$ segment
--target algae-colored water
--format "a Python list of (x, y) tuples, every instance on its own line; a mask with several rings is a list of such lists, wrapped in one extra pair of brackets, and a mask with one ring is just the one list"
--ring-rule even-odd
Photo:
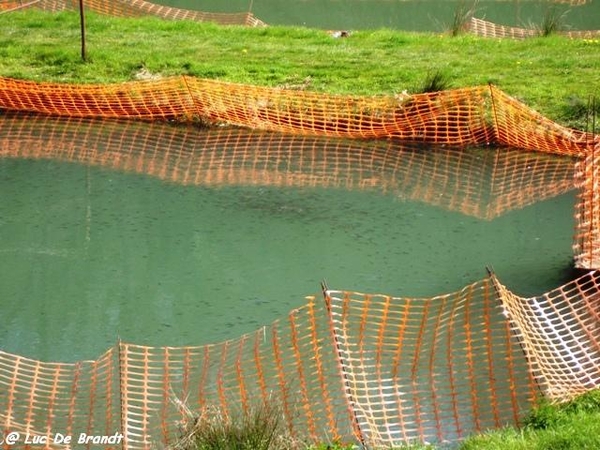
[[(493, 267), (505, 285), (524, 295), (537, 294), (561, 284), (569, 275), (575, 196), (568, 179), (572, 161), (527, 153), (520, 164), (518, 151), (486, 148), (463, 151), (429, 147), (406, 148), (389, 142), (382, 149), (367, 143), (305, 138), (271, 138), (269, 133), (181, 130), (165, 125), (112, 125), (77, 123), (68, 126), (56, 118), (38, 125), (30, 119), (0, 119), (0, 256), (0, 349), (44, 360), (69, 361), (95, 357), (118, 340), (151, 345), (197, 345), (240, 336), (272, 321), (305, 304), (305, 295), (319, 295), (320, 282), (325, 279), (331, 288), (416, 297), (446, 294), (484, 277), (486, 264)], [(499, 197), (500, 174), (510, 169), (521, 184), (511, 199)], [(535, 172), (538, 158), (546, 169), (556, 163), (551, 173)], [(128, 136), (132, 139), (125, 150), (118, 148)], [(512, 155), (499, 166), (501, 155)], [(173, 152), (174, 141), (183, 143)]]
[(455, 12), (461, 8), (473, 8), (475, 17), (510, 26), (529, 27), (542, 24), (545, 15), (551, 13), (562, 17), (563, 24), (571, 29), (586, 30), (600, 30), (600, 2), (594, 0), (566, 2), (554, 2), (546, 0), (479, 0), (475, 1), (453, 0), (300, 0), (296, 1), (282, 0), (231, 0), (225, 3), (218, 0), (158, 0), (157, 3), (188, 9), (215, 12), (242, 12), (251, 11), (260, 19), (271, 25), (287, 25), (346, 30), (373, 29), (384, 27), (412, 31), (442, 31), (452, 23)]

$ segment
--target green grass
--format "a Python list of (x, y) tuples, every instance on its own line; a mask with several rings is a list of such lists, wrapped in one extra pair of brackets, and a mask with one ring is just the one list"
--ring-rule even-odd
[(48, 13), (31, 10), (0, 15), (0, 76), (42, 81), (81, 83), (108, 83), (132, 80), (142, 70), (154, 75), (169, 76), (183, 74), (243, 83), (271, 86), (298, 86), (318, 92), (367, 95), (399, 93), (423, 85), (429, 73), (443, 73), (455, 88), (493, 83), (506, 92), (559, 123), (580, 128), (585, 127), (585, 117), (562, 116), (573, 98), (587, 99), (600, 92), (600, 40), (573, 40), (557, 36), (533, 38), (524, 41), (491, 39), (465, 35), (404, 32), (386, 29), (355, 31), (347, 38), (333, 38), (323, 31), (297, 27), (250, 28), (234, 26), (224, 27), (213, 24), (162, 20), (157, 18), (121, 19), (87, 13), (87, 63), (80, 60), (79, 17), (76, 12)]
[(561, 405), (554, 405), (544, 400), (524, 419), (521, 428), (508, 428), (468, 438), (459, 448), (459, 450), (591, 450), (600, 448), (600, 389), (583, 395), (568, 403)]
[[(524, 418), (519, 428), (506, 428), (472, 436), (468, 438), (457, 446), (458, 450), (592, 450), (600, 448), (600, 389), (582, 395), (571, 401), (561, 404), (555, 404), (543, 400)], [(347, 450), (359, 448), (356, 444), (326, 443), (314, 446), (305, 444), (303, 440), (292, 436), (285, 426), (281, 409), (267, 403), (242, 414), (236, 414), (225, 416), (217, 409), (209, 409), (199, 416), (188, 410), (188, 425), (182, 431), (181, 440), (170, 446), (169, 450)], [(419, 444), (397, 448), (397, 450), (432, 450), (436, 447)]]

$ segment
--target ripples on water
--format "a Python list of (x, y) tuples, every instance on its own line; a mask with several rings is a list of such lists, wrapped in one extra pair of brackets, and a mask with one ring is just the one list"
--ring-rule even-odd
[(3, 350), (37, 358), (60, 361), (94, 358), (118, 339), (148, 345), (197, 345), (236, 337), (268, 323), (305, 304), (305, 295), (319, 295), (319, 283), (325, 279), (331, 288), (416, 297), (448, 293), (484, 277), (486, 265), (492, 265), (504, 283), (522, 295), (539, 293), (563, 282), (571, 260), (574, 196), (571, 185), (572, 160), (501, 149), (472, 149), (464, 151), (381, 142), (341, 141), (224, 129), (207, 131), (158, 125), (25, 118), (10, 115), (0, 118), (0, 290), (3, 314), (0, 336)]

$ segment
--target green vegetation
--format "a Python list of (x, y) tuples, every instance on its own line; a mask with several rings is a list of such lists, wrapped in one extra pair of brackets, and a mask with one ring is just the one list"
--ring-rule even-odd
[(225, 414), (217, 408), (209, 408), (198, 415), (193, 414), (190, 410), (187, 410), (188, 421), (182, 432), (181, 439), (169, 448), (172, 450), (282, 450), (302, 448), (297, 441), (286, 428), (283, 419), (282, 411), (273, 405), (263, 404), (242, 413)]
[(31, 80), (88, 83), (122, 82), (140, 77), (186, 75), (259, 85), (298, 88), (331, 93), (366, 95), (384, 94), (391, 95), (423, 85), (429, 73), (442, 73), (451, 80), (453, 89), (492, 83), (544, 115), (560, 123), (581, 129), (585, 127), (585, 118), (565, 113), (573, 98), (588, 99), (600, 91), (600, 39), (573, 40), (554, 35), (524, 40), (482, 38), (466, 34), (460, 35), (406, 32), (384, 29), (351, 32), (348, 38), (334, 38), (324, 31), (295, 27), (251, 28), (149, 18), (123, 19), (87, 13), (87, 62), (82, 61), (80, 55), (79, 17), (77, 12), (47, 13), (31, 10), (0, 15), (0, 76)]
[(557, 33), (564, 30), (565, 26), (565, 18), (568, 12), (560, 12), (554, 7), (549, 7), (546, 11), (542, 20), (539, 25), (534, 25), (534, 29), (536, 29), (541, 36), (546, 37)]
[(427, 74), (424, 80), (421, 85), (415, 88), (412, 92), (419, 93), (427, 93), (443, 91), (451, 88), (451, 84), (450, 77), (446, 73), (439, 71), (435, 71)]
[(308, 444), (292, 434), (286, 426), (282, 409), (273, 403), (268, 403), (256, 405), (245, 412), (236, 411), (225, 414), (218, 407), (210, 407), (200, 413), (194, 413), (185, 405), (178, 403), (186, 412), (186, 421), (181, 430), (180, 439), (169, 446), (168, 450), (350, 450), (355, 448), (355, 444), (326, 443), (315, 446)]
[[(457, 450), (580, 450), (600, 448), (600, 389), (582, 395), (572, 401), (562, 404), (553, 404), (543, 399), (522, 421), (520, 428), (506, 428), (470, 437), (458, 446)], [(170, 450), (303, 450), (350, 450), (358, 447), (352, 444), (331, 443), (308, 447), (303, 441), (293, 437), (285, 426), (281, 409), (270, 405), (262, 405), (246, 413), (225, 416), (215, 409), (206, 410), (203, 415), (195, 415), (188, 411), (188, 426), (182, 430), (181, 440), (170, 447)], [(404, 450), (431, 450), (436, 447), (424, 445), (400, 447)]]
[(524, 420), (520, 429), (508, 428), (472, 437), (466, 440), (458, 449), (463, 450), (575, 450), (596, 449), (600, 448), (600, 389), (583, 395), (570, 402), (560, 405), (555, 405), (543, 400)]
[(452, 23), (447, 27), (449, 30), (452, 36), (457, 36), (465, 32), (467, 28), (468, 24), (475, 12), (477, 5), (477, 1), (472, 5), (467, 5), (463, 0), (454, 11)]

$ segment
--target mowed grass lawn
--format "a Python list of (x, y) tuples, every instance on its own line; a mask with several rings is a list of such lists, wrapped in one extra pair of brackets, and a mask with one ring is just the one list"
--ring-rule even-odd
[(204, 78), (260, 85), (299, 88), (330, 93), (366, 95), (385, 95), (403, 92), (417, 92), (429, 75), (441, 73), (449, 88), (467, 87), (492, 83), (544, 115), (564, 125), (581, 128), (586, 126), (585, 112), (590, 100), (600, 94), (600, 39), (570, 39), (558, 36), (541, 37), (524, 40), (482, 38), (465, 34), (453, 37), (448, 33), (416, 33), (385, 29), (352, 31), (347, 38), (334, 38), (325, 31), (298, 27), (279, 27), (253, 28), (147, 18), (113, 18), (88, 12), (86, 16), (86, 34), (87, 62), (81, 60), (79, 12), (50, 13), (30, 10), (0, 14), (0, 76), (22, 79), (71, 83), (110, 83), (131, 80), (141, 73), (163, 77), (184, 74)]

